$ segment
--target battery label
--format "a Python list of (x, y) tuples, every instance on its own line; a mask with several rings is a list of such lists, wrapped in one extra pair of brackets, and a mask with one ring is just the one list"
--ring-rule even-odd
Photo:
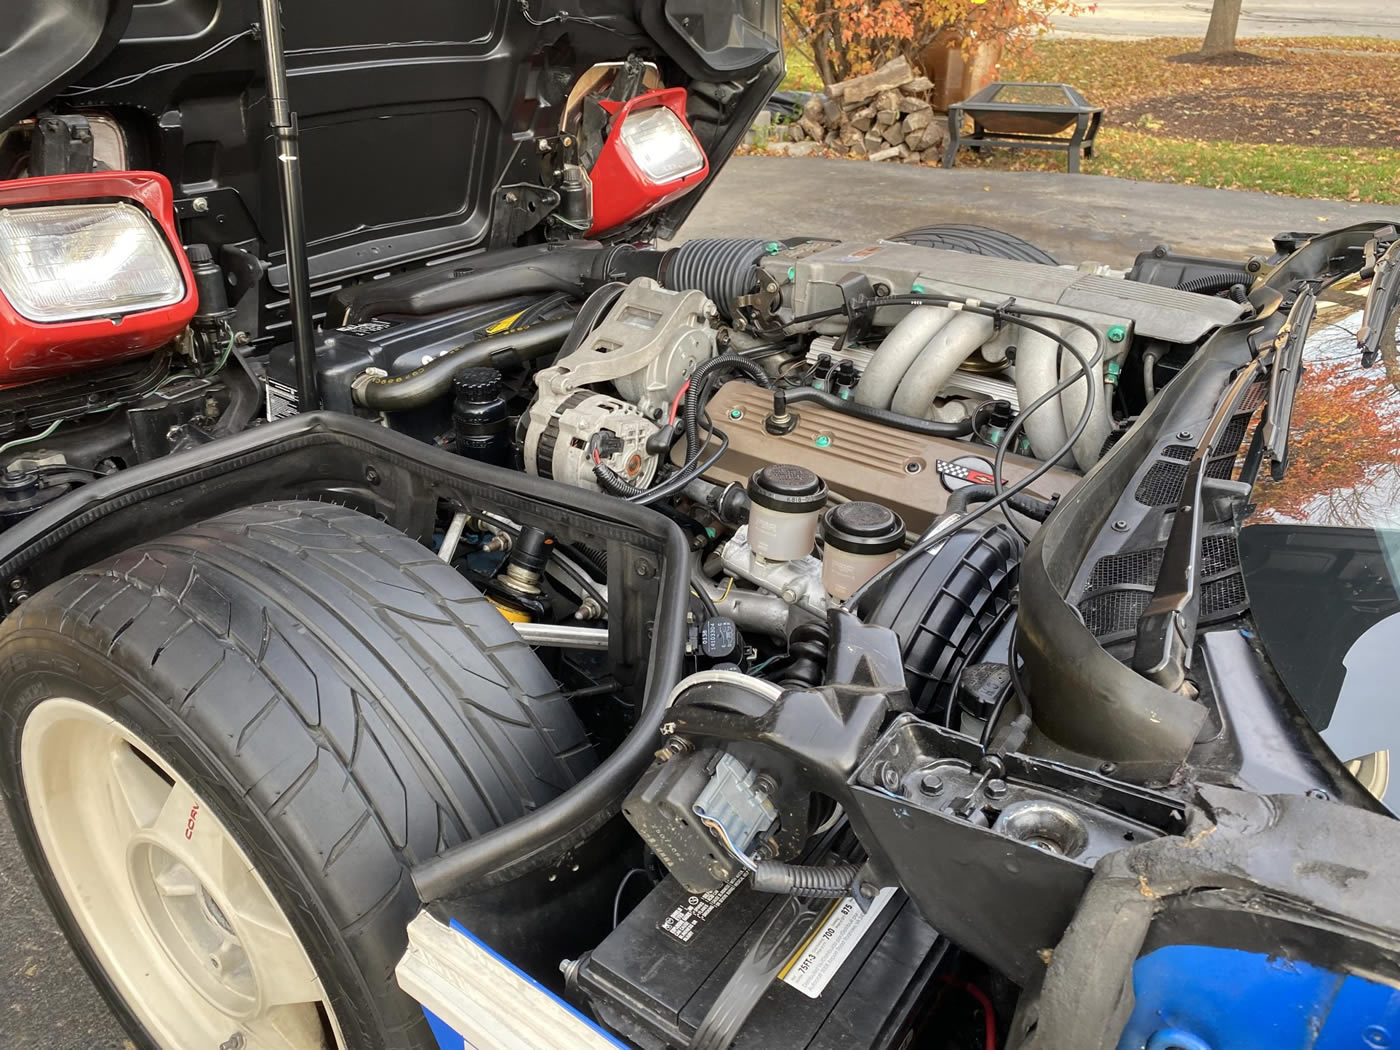
[(298, 411), (298, 401), (297, 392), (292, 388), (266, 377), (264, 383), (266, 394), (266, 417), (269, 422), (296, 415)]
[(779, 972), (779, 979), (809, 998), (818, 998), (845, 961), (857, 947), (864, 933), (880, 914), (897, 891), (896, 887), (886, 887), (879, 892), (866, 911), (862, 912), (854, 898), (847, 896), (834, 904), (823, 922), (819, 923), (803, 944)]
[(744, 881), (749, 872), (742, 870), (722, 886), (699, 895), (692, 895), (683, 903), (674, 908), (658, 925), (658, 929), (684, 944), (692, 940), (698, 930)]

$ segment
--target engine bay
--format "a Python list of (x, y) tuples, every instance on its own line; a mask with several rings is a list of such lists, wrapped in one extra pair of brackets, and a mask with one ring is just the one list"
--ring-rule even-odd
[[(1389, 658), (1400, 608), (1393, 528), (1396, 497), (1398, 388), (1400, 234), (1385, 222), (1277, 236), (1260, 254), (1236, 259), (1144, 250), (1129, 269), (1059, 260), (1012, 232), (951, 223), (856, 237), (753, 236), (677, 239), (688, 214), (783, 81), (783, 9), (772, 0), (506, 0), (493, 4), (295, 4), (103, 3), (81, 19), (28, 12), (0, 96), (0, 752), (0, 785), (19, 844), (87, 971), (138, 1045), (304, 1050), (1246, 1050), (1392, 1044), (1400, 1011), (1400, 835), (1391, 816)], [(843, 85), (896, 122), (932, 88), (882, 88), (878, 72)]]
[[(1076, 632), (1141, 688), (1163, 689), (1130, 732), (1097, 723), (1063, 661), (1043, 665), (1048, 621), (1025, 616), (1039, 577), (1046, 529), (1082, 512), (1084, 475), (1107, 457), (1131, 474), (1154, 462), (1117, 448), (1150, 432), (1179, 447), (1204, 431), (1211, 461), (1235, 466), (1244, 430), (1222, 435), (1214, 420), (1247, 416), (1267, 400), (1257, 381), (1200, 391), (1204, 378), (1249, 373), (1232, 333), (1284, 321), (1267, 285), (1240, 296), (1246, 277), (1209, 296), (1102, 271), (970, 255), (898, 240), (855, 242), (690, 241), (675, 249), (540, 245), (427, 281), (416, 273), (344, 289), (315, 340), (316, 389), (332, 417), (300, 412), (296, 354), (288, 343), (264, 349), (209, 325), (207, 373), (176, 376), (122, 410), (26, 449), (6, 467), (46, 498), (11, 504), (14, 533), (41, 525), (27, 512), (70, 490), (104, 492), (129, 472), (109, 469), (123, 454), (166, 470), (163, 451), (230, 446), (210, 439), (239, 419), (239, 447), (282, 447), (359, 422), (297, 473), (323, 497), (395, 518), (479, 589), (540, 657), (586, 723), (594, 748), (631, 772), (612, 779), (620, 816), (588, 838), (559, 829), (525, 885), (574, 860), (570, 906), (590, 910), (568, 932), (502, 922), (494, 893), (471, 888), (500, 877), (491, 852), (467, 842), (416, 867), (417, 892), (635, 1047), (895, 1047), (930, 1023), (951, 1034), (940, 1045), (979, 1045), (978, 1022), (1027, 1035), (1012, 1018), (1107, 857), (1188, 837), (1207, 825), (1179, 776), (1249, 787), (1262, 754), (1195, 747), (1180, 734), (1245, 716), (1213, 669), (1243, 656), (1209, 632), (1188, 683), (1155, 685), (1132, 669), (1150, 585), (1128, 588), (1139, 606), (1109, 622), (1093, 605), (1125, 587), (1105, 566), (1132, 555), (1105, 548), (1053, 602), (1077, 602)], [(660, 562), (619, 540), (600, 507), (650, 508), (682, 543)], [(1103, 531), (1136, 549), (1165, 552), (1160, 507), (1184, 490), (1157, 482), (1163, 493)], [(460, 493), (375, 448), (375, 432), (491, 482)], [(1292, 791), (1338, 791), (1339, 779), (1315, 755), (1275, 774)], [(571, 487), (580, 509), (540, 510), (524, 476)], [(47, 580), (14, 557), (5, 563), (11, 607)], [(1238, 615), (1239, 603), (1208, 599), (1200, 623)], [(1209, 588), (1230, 575), (1224, 547), (1203, 574)], [(399, 981), (425, 998), (416, 980), (411, 947)]]

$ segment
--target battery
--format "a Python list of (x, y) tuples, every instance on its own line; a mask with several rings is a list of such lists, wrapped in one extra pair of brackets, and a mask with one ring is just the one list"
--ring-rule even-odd
[(796, 901), (750, 890), (746, 871), (719, 889), (695, 896), (667, 876), (596, 949), (582, 958), (569, 986), (602, 1023), (642, 1050), (686, 1048), (736, 970), (752, 955), (767, 951), (784, 924), (794, 928), (780, 956), (784, 961), (730, 1045), (732, 1050), (903, 1050), (916, 1015), (949, 945), (921, 916), (900, 890), (886, 888), (865, 912), (851, 899), (806, 901), (800, 929), (793, 921)]

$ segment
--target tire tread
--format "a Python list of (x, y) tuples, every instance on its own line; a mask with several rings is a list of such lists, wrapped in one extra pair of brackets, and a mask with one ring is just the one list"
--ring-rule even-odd
[[(329, 503), (281, 502), (241, 509), (124, 552), (55, 584), (21, 606), (0, 631), (0, 636), (29, 629), (58, 633), (106, 655), (169, 702), (170, 714), (210, 751), (285, 846), (366, 976), (391, 975), (418, 900), (407, 871), (422, 859), (525, 814), (565, 790), (592, 767), (592, 751), (580, 723), (542, 663), (491, 604), (461, 576), (407, 536), (376, 520)], [(376, 994), (383, 1032), (417, 1028), (407, 996)]]
[(1049, 265), (1059, 265), (1051, 255), (1029, 242), (1015, 235), (989, 227), (973, 224), (944, 223), (921, 227), (898, 234), (888, 239), (896, 242), (915, 244), (920, 246)]

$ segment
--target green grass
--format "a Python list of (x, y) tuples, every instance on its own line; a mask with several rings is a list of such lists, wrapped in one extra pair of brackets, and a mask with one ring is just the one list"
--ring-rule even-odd
[[(1246, 87), (1262, 96), (1273, 90), (1350, 90), (1378, 100), (1400, 99), (1394, 53), (1400, 52), (1400, 41), (1365, 38), (1317, 37), (1242, 41), (1241, 49), (1287, 60), (1284, 65), (1237, 69), (1212, 69), (1172, 63), (1166, 59), (1191, 47), (1191, 41), (1161, 39), (1144, 41), (1040, 40), (1023, 55), (1006, 60), (1000, 73), (1004, 80), (1070, 81), (1109, 109), (1109, 118), (1098, 139), (1095, 156), (1084, 161), (1082, 171), (1138, 180), (1268, 192), (1290, 196), (1388, 203), (1400, 203), (1400, 153), (1386, 148), (1261, 144), (1191, 139), (1154, 134), (1152, 127), (1114, 125), (1114, 108), (1138, 100), (1198, 90), (1204, 85)], [(994, 170), (1064, 170), (1064, 157), (1057, 153), (990, 150), (978, 157), (964, 150), (958, 166)], [(783, 89), (817, 91), (823, 86), (810, 61), (790, 50)], [(1348, 56), (1340, 52), (1379, 52), (1376, 58)]]
[(820, 91), (823, 86), (821, 78), (810, 61), (794, 50), (789, 49), (786, 53), (786, 76), (779, 89), (786, 91)]
[[(1224, 142), (1204, 142), (1165, 138), (1135, 130), (1114, 128), (1100, 135), (1094, 156), (1083, 161), (1082, 172), (1153, 182), (1177, 183), (1227, 189), (1260, 191), (1297, 197), (1380, 202), (1400, 202), (1396, 154), (1393, 150), (1334, 148)], [(993, 170), (1064, 170), (1064, 157), (1057, 153), (1037, 154), (990, 150), (980, 158), (966, 152), (959, 154), (959, 167), (981, 167)]]

